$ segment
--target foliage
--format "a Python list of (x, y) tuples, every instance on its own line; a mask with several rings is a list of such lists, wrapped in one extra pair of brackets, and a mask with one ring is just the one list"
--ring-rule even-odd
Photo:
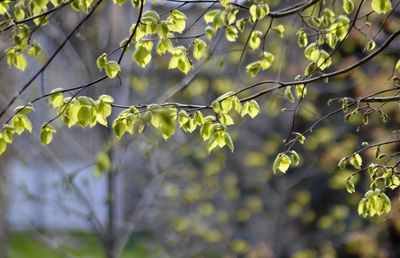
[[(101, 75), (93, 81), (65, 89), (58, 88), (46, 93), (15, 109), (10, 118), (4, 122), (0, 135), (0, 154), (4, 153), (17, 135), (34, 130), (30, 118), (39, 100), (46, 99), (55, 116), (42, 125), (40, 134), (41, 144), (51, 144), (58, 127), (50, 124), (60, 121), (68, 127), (92, 128), (96, 126), (111, 127), (116, 139), (123, 141), (129, 135), (142, 135), (151, 128), (166, 141), (181, 132), (188, 134), (198, 133), (208, 154), (225, 147), (233, 153), (242, 138), (236, 136), (234, 128), (240, 128), (240, 124), (254, 119), (262, 113), (264, 96), (278, 94), (284, 100), (279, 100), (278, 106), (282, 107), (280, 118), (287, 112), (293, 115), (288, 123), (291, 127), (280, 149), (275, 150), (271, 171), (286, 173), (292, 168), (303, 166), (302, 151), (311, 147), (318, 127), (327, 120), (337, 114), (342, 113), (346, 123), (357, 126), (369, 126), (377, 114), (383, 123), (390, 123), (391, 116), (386, 113), (385, 104), (398, 103), (400, 60), (398, 54), (385, 56), (391, 63), (393, 73), (388, 75), (391, 87), (373, 89), (363, 94), (346, 91), (337, 94), (327, 103), (320, 103), (311, 95), (322, 90), (316, 84), (325, 84), (325, 88), (334, 89), (334, 80), (377, 58), (384, 56), (383, 52), (395, 43), (400, 33), (394, 24), (399, 21), (392, 17), (398, 5), (389, 0), (344, 0), (335, 2), (312, 0), (281, 9), (269, 1), (254, 1), (239, 3), (227, 0), (212, 1), (209, 7), (204, 7), (206, 2), (179, 1), (182, 5), (161, 13), (150, 1), (138, 0), (129, 1), (113, 0), (115, 8), (132, 8), (135, 12), (136, 20), (131, 24), (129, 33), (114, 50), (103, 49), (94, 61)], [(128, 64), (123, 63), (125, 55), (131, 55), (131, 59), (127, 62), (154, 75), (164, 67), (170, 74), (195, 77), (203, 65), (214, 58), (213, 52), (218, 45), (240, 48), (240, 58), (234, 62), (237, 67), (245, 66), (246, 79), (252, 82), (235, 89), (224, 90), (207, 103), (201, 104), (174, 102), (163, 100), (157, 103), (121, 105), (115, 102), (116, 97), (106, 94), (96, 97), (82, 95), (83, 91), (104, 81), (120, 80), (124, 74), (129, 72)], [(104, 1), (83, 0), (63, 1), (5, 1), (0, 3), (1, 24), (0, 28), (2, 32), (11, 30), (13, 44), (4, 51), (9, 66), (24, 71), (30, 67), (28, 61), (42, 58), (41, 53), (46, 50), (33, 36), (36, 28), (46, 28), (52, 13), (71, 8), (83, 17), (77, 26), (55, 52), (47, 58), (42, 67), (15, 95), (0, 114), (2, 119), (15, 102), (47, 68), (66, 43)], [(346, 188), (349, 193), (356, 193), (360, 189), (358, 177), (363, 173), (369, 177), (369, 187), (363, 197), (359, 198), (358, 213), (364, 217), (383, 216), (391, 210), (390, 191), (397, 189), (400, 184), (399, 174), (400, 170), (399, 155), (395, 150), (400, 141), (393, 125), (388, 125), (393, 132), (393, 137), (389, 140), (370, 143), (364, 142), (360, 148), (349, 153), (342, 152), (338, 166), (338, 173), (347, 173)], [(275, 40), (293, 42), (297, 52), (303, 54), (296, 71), (290, 73), (290, 80), (268, 80), (271, 71), (282, 67), (280, 52), (272, 45)], [(307, 100), (320, 107), (326, 104), (337, 108), (305, 127), (297, 122)], [(363, 56), (357, 61), (341, 63), (338, 56), (353, 48), (349, 42), (352, 37), (362, 38)], [(113, 165), (109, 158), (106, 150), (99, 153), (96, 160), (96, 174), (101, 175), (110, 171)], [(237, 253), (249, 251), (246, 243), (238, 239), (233, 241), (231, 249)], [(192, 13), (182, 7), (185, 5), (201, 6), (204, 15), (192, 17)], [(298, 14), (302, 22), (293, 27), (287, 19)], [(189, 33), (194, 27), (202, 33), (195, 35)], [(378, 34), (372, 35), (371, 28), (378, 28)], [(210, 234), (209, 238), (219, 239), (218, 234)], [(387, 147), (393, 147), (384, 152), (380, 150)], [(374, 158), (368, 154), (375, 151)], [(382, 29), (385, 35), (378, 36)]]

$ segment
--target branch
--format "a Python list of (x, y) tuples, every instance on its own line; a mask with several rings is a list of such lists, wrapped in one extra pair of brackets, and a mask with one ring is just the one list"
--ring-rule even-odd
[(277, 84), (279, 85), (259, 92), (251, 96), (241, 99), (241, 101), (246, 101), (254, 99), (264, 95), (281, 88), (287, 87), (292, 85), (303, 84), (307, 84), (329, 78), (335, 77), (339, 75), (344, 74), (351, 71), (369, 61), (378, 55), (386, 49), (391, 43), (394, 39), (400, 35), (400, 30), (395, 32), (378, 48), (376, 50), (359, 61), (345, 68), (329, 73), (319, 75), (319, 76), (308, 79), (296, 81), (284, 82), (276, 81), (272, 80), (259, 82), (242, 89), (236, 92), (236, 95), (253, 88), (265, 84)]
[(50, 64), (67, 43), (78, 30), (90, 17), (94, 12), (95, 10), (103, 0), (99, 0), (94, 6), (90, 12), (81, 20), (63, 42), (56, 50), (53, 54), (48, 60), (42, 67), (39, 71), (35, 73), (33, 77), (23, 86), (0, 113), (0, 118), (2, 117), (11, 106), (17, 99), (33, 82)]
[(72, 2), (74, 0), (70, 0), (70, 1), (64, 3), (60, 5), (46, 11), (42, 13), (20, 20), (16, 21), (13, 20), (11, 24), (4, 28), (5, 29), (0, 30), (0, 33), (2, 33), (12, 28), (16, 25), (20, 24), (27, 23), (33, 20), (50, 14), (64, 7)]

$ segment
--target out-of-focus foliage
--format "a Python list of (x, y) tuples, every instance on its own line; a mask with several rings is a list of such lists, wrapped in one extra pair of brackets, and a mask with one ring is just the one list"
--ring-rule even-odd
[[(4, 115), (50, 64), (66, 42), (49, 52), (34, 31), (46, 30), (51, 24), (51, 13), (68, 12), (70, 6), (83, 25), (93, 13), (102, 19), (100, 25), (91, 25), (98, 42), (106, 19), (101, 18), (106, 9), (117, 10), (129, 18), (124, 19), (124, 36), (110, 40), (114, 46), (104, 50), (99, 42), (93, 49), (79, 49), (80, 57), (90, 64), (90, 80), (63, 88), (53, 84), (50, 92), (32, 93), (5, 121), (0, 136), (0, 153), (4, 153), (18, 134), (35, 131), (33, 118), (40, 100), (46, 98), (54, 117), (41, 117), (40, 141), (44, 146), (58, 140), (64, 132), (62, 125), (79, 130), (79, 134), (89, 133), (101, 126), (107, 133), (112, 132), (94, 158), (95, 176), (106, 177), (125, 165), (127, 171), (134, 173), (124, 180), (127, 194), (145, 195), (151, 175), (145, 171), (151, 167), (162, 172), (162, 183), (156, 186), (155, 202), (149, 204), (152, 216), (143, 218), (143, 229), (153, 231), (153, 236), (175, 257), (326, 257), (394, 257), (400, 253), (395, 244), (400, 231), (395, 218), (399, 208), (395, 190), (399, 185), (399, 81), (398, 30), (399, 2), (384, 0), (307, 1), (294, 4), (289, 1), (233, 2), (229, 1), (201, 2), (169, 1), (154, 3), (142, 1), (114, 1), (101, 9), (105, 1), (75, 0), (71, 1), (3, 1), (0, 5), (1, 32), (10, 31), (11, 44), (4, 51), (8, 66), (27, 72), (33, 64), (43, 67), (13, 97), (0, 116)], [(121, 161), (126, 154), (122, 150), (131, 150), (139, 158)], [(115, 197), (111, 194), (106, 198), (109, 204)], [(132, 207), (143, 207), (133, 201)], [(72, 33), (66, 40), (75, 40)], [(97, 84), (102, 90), (93, 90)]]

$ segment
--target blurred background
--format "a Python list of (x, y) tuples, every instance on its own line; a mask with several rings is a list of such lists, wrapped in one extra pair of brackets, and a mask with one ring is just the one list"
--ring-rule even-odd
[[(388, 216), (365, 220), (357, 214), (357, 205), (368, 186), (366, 175), (360, 174), (356, 180), (356, 194), (346, 193), (346, 178), (352, 171), (338, 170), (337, 163), (341, 157), (352, 153), (365, 141), (383, 141), (390, 138), (393, 130), (400, 127), (399, 104), (388, 104), (384, 108), (391, 118), (385, 125), (378, 114), (371, 117), (368, 127), (361, 123), (362, 117), (355, 117), (345, 124), (343, 114), (336, 115), (317, 126), (304, 145), (295, 148), (302, 158), (301, 167), (290, 169), (286, 175), (272, 173), (272, 164), (276, 154), (284, 149), (284, 142), (292, 123), (292, 113), (280, 109), (293, 109), (294, 105), (286, 100), (281, 90), (258, 99), (263, 113), (254, 119), (239, 119), (232, 132), (236, 152), (223, 149), (210, 154), (198, 133), (186, 134), (180, 131), (167, 143), (150, 127), (140, 136), (126, 136), (117, 142), (110, 128), (98, 126), (92, 129), (68, 128), (59, 121), (52, 123), (58, 129), (53, 142), (47, 146), (40, 145), (40, 126), (56, 115), (45, 99), (37, 103), (31, 117), (35, 133), (15, 138), (15, 143), (0, 160), (0, 249), (4, 257), (14, 258), (43, 257), (141, 257), (267, 258), (278, 257), (304, 258), (325, 257), (400, 257), (398, 241), (400, 236), (398, 193), (392, 193), (392, 211)], [(276, 21), (286, 26), (285, 39), (271, 32), (266, 39), (266, 49), (277, 56), (273, 68), (253, 79), (246, 74), (245, 66), (257, 56), (248, 50), (240, 62), (245, 36), (234, 43), (228, 43), (223, 34), (217, 33), (210, 46), (210, 58), (205, 62), (195, 63), (193, 71), (186, 76), (178, 71), (167, 69), (169, 59), (155, 55), (147, 69), (140, 68), (126, 55), (119, 80), (107, 80), (81, 93), (94, 98), (107, 93), (120, 105), (159, 103), (166, 100), (205, 105), (227, 91), (239, 89), (254, 82), (269, 79), (288, 81), (305, 70), (307, 63), (297, 45), (296, 30), (304, 25), (298, 14)], [(56, 88), (70, 88), (95, 79), (101, 74), (95, 64), (97, 57), (118, 47), (120, 41), (129, 35), (129, 27), (136, 21), (137, 13), (131, 7), (119, 8), (106, 0), (66, 46), (44, 73), (20, 99), (19, 105)], [(326, 105), (330, 98), (349, 96), (364, 96), (388, 86), (400, 42), (394, 42), (383, 54), (361, 68), (332, 80), (326, 85), (321, 82), (310, 85), (298, 115), (295, 131), (303, 131), (324, 115), (338, 108), (338, 104)], [(8, 67), (4, 58), (0, 62), (0, 101), (2, 107), (41, 66), (60, 44), (83, 16), (66, 7), (52, 15), (47, 26), (34, 32), (33, 36), (44, 48), (38, 60), (30, 59), (28, 68), (24, 73)], [(364, 56), (368, 37), (355, 29), (334, 57), (332, 70), (348, 66)], [(400, 21), (398, 9), (378, 34), (381, 17), (369, 16), (372, 26), (364, 31), (380, 45)], [(189, 17), (188, 25), (192, 24), (211, 4), (184, 5), (179, 9)], [(202, 34), (205, 26), (202, 20), (184, 35), (190, 39), (176, 39), (173, 44), (189, 46), (191, 36)], [(166, 18), (168, 12), (180, 3), (148, 3), (145, 9), (155, 9)], [(269, 1), (272, 11), (289, 6), (293, 1)], [(9, 34), (1, 34), (0, 46), (3, 50), (13, 44)], [(263, 32), (269, 25), (266, 21), (258, 25)], [(118, 115), (118, 109), (114, 109), (112, 120)], [(340, 8), (340, 3), (332, 3), (333, 8)], [(253, 92), (269, 86), (262, 86)]]

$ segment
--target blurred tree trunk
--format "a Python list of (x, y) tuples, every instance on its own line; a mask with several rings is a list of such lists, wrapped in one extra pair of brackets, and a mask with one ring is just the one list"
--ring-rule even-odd
[(6, 216), (7, 218), (7, 196), (6, 192), (7, 188), (7, 168), (5, 159), (3, 156), (3, 159), (1, 163), (0, 172), (0, 258), (4, 258), (7, 256), (8, 242), (8, 238), (7, 221)]

